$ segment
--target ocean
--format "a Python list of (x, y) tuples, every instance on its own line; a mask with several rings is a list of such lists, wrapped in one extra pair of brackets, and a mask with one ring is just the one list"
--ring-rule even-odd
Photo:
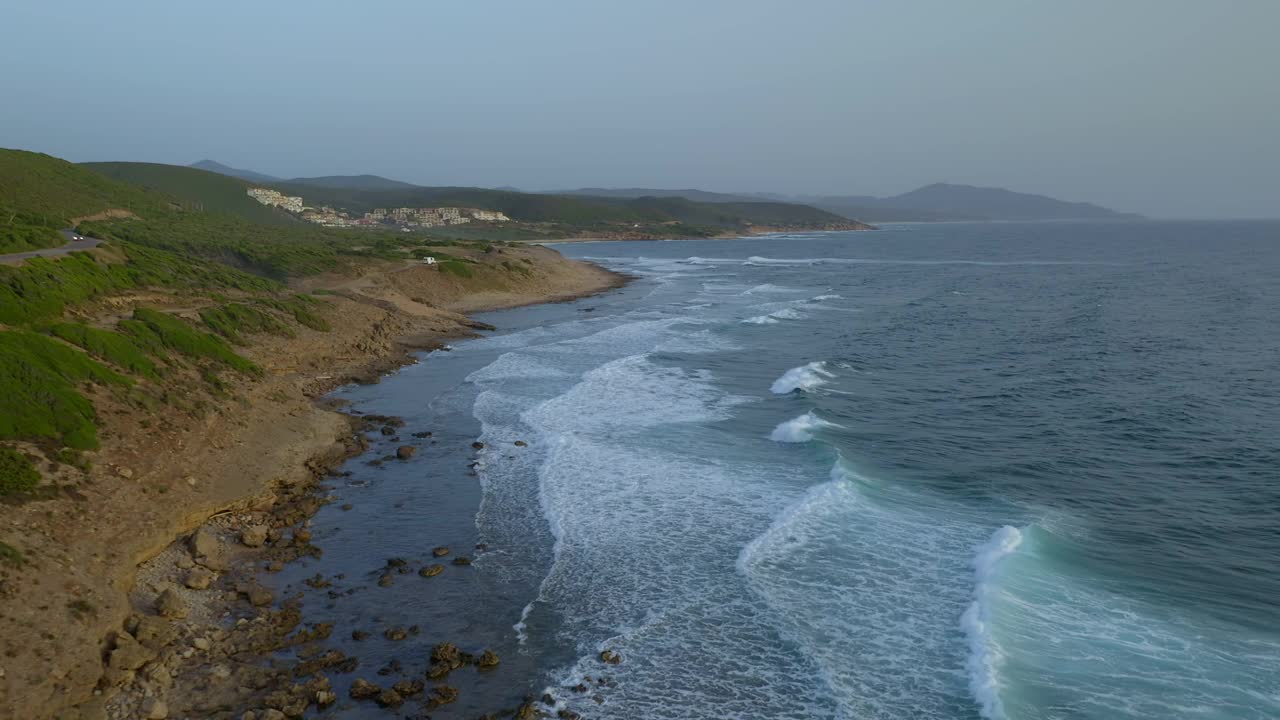
[[(423, 647), (447, 637), (499, 649), (507, 672), (501, 681), (477, 680), (445, 718), (517, 702), (525, 689), (585, 718), (824, 718), (859, 719), (1280, 718), (1280, 222), (1133, 222), (892, 225), (875, 232), (791, 234), (734, 240), (566, 243), (558, 250), (634, 276), (634, 283), (605, 296), (480, 316), (500, 330), (431, 355), (378, 385), (343, 390), (355, 411), (404, 415), (410, 428), (435, 428), (437, 442), (412, 462), (372, 468), (357, 460), (335, 494), (356, 508), (317, 516), (317, 541), (327, 554), (290, 578), (359, 565), (361, 558), (421, 553), (442, 542), (481, 546), (471, 567), (432, 580), (354, 594), (326, 606), (334, 623), (423, 622)], [(364, 645), (371, 669), (403, 648)], [(375, 717), (377, 711), (348, 706), (341, 716)], [(599, 661), (605, 649), (622, 657), (616, 666)]]

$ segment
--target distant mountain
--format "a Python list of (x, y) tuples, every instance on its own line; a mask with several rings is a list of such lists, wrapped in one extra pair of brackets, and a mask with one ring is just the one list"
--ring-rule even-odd
[(582, 188), (574, 190), (552, 191), (543, 194), (632, 199), (646, 197), (666, 198), (677, 197), (695, 202), (718, 203), (759, 202), (764, 198), (770, 201), (794, 202), (781, 196), (769, 197), (764, 195), (738, 194), (730, 194), (691, 189), (618, 188)]
[(1119, 212), (1093, 204), (1081, 202), (1067, 202), (1041, 195), (1021, 193), (999, 188), (988, 188), (954, 184), (936, 183), (900, 195), (885, 199), (883, 205), (890, 207), (951, 213), (1001, 220), (1113, 219), (1137, 219), (1138, 215)]
[(410, 189), (420, 187), (413, 184), (368, 174), (347, 176), (343, 175), (295, 178), (287, 180), (277, 180), (276, 182), (292, 185), (299, 185), (340, 189), (367, 190), (387, 190)]
[(252, 182), (262, 183), (277, 182), (281, 179), (275, 177), (249, 170), (234, 168), (209, 159), (205, 159), (187, 166), (189, 167), (238, 178)]
[(868, 196), (830, 196), (809, 200), (815, 206), (850, 217), (879, 221), (984, 220), (1012, 220), (1141, 219), (1139, 215), (1119, 212), (1090, 203), (1068, 202), (1041, 195), (1021, 193), (999, 188), (988, 188), (957, 184), (935, 183), (887, 199)]

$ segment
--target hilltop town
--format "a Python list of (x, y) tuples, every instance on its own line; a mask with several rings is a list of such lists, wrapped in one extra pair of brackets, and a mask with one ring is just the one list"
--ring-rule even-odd
[(253, 187), (246, 191), (248, 195), (263, 205), (276, 207), (298, 215), (305, 221), (329, 227), (360, 227), (399, 226), (405, 228), (425, 228), (464, 224), (474, 221), (485, 222), (510, 222), (510, 218), (502, 212), (472, 208), (446, 207), (426, 207), (376, 208), (360, 217), (354, 217), (348, 213), (328, 206), (314, 207), (307, 206), (302, 196), (287, 196), (275, 190)]

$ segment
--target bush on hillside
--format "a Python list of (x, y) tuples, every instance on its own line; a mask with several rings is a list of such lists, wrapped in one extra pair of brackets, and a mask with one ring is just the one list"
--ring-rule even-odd
[(29, 492), (37, 486), (40, 480), (39, 472), (25, 455), (11, 448), (0, 447), (0, 496)]

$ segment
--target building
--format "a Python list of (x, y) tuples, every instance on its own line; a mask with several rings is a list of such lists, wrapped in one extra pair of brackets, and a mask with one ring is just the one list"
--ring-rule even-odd
[(479, 221), (492, 222), (505, 222), (510, 221), (510, 218), (500, 211), (474, 209), (469, 211), (472, 219)]
[(293, 213), (302, 213), (304, 209), (303, 198), (299, 196), (286, 196), (277, 191), (264, 188), (249, 188), (245, 193), (263, 205), (279, 207)]

